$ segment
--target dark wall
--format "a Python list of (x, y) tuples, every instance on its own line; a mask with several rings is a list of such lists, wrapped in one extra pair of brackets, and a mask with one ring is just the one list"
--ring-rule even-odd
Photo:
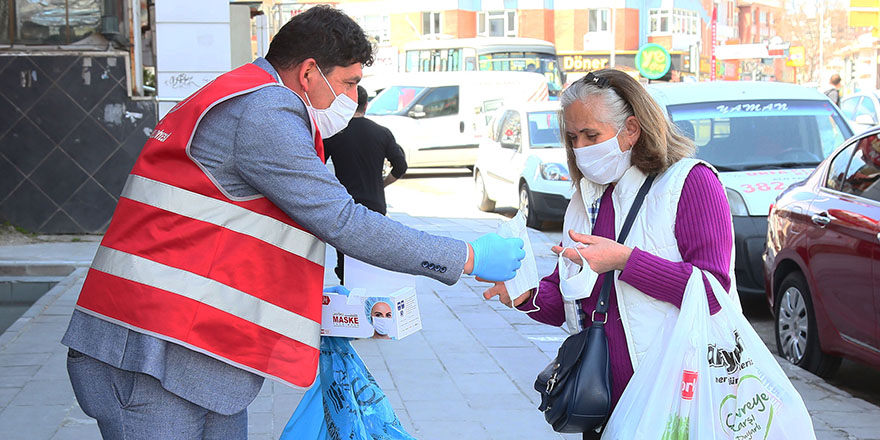
[(33, 232), (46, 233), (100, 233), (106, 229), (127, 176), (157, 120), (157, 103), (153, 100), (132, 100), (127, 93), (125, 56), (119, 55), (14, 55), (0, 54), (0, 219)]

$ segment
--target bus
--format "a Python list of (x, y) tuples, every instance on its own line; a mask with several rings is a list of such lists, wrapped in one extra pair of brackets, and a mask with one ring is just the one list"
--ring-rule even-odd
[(535, 72), (543, 75), (546, 79), (551, 100), (556, 98), (563, 88), (563, 80), (557, 60), (554, 43), (536, 39), (512, 37), (479, 37), (474, 38), (427, 40), (421, 40), (408, 43), (404, 46), (400, 71), (409, 72), (478, 71), (512, 71)]

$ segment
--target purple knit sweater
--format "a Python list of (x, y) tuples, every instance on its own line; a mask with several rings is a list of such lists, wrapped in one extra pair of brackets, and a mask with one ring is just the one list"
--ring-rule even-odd
[[(717, 177), (707, 166), (699, 165), (693, 168), (685, 181), (678, 206), (675, 224), (675, 234), (683, 262), (673, 262), (635, 248), (618, 279), (648, 295), (680, 307), (686, 286), (694, 266), (714, 274), (726, 290), (730, 287), (729, 268), (732, 245), (732, 231), (731, 216), (724, 190)], [(633, 368), (629, 355), (615, 290), (612, 284), (606, 328), (612, 376), (612, 405), (616, 405), (623, 391), (633, 374)], [(558, 266), (552, 274), (542, 279), (533, 301), (527, 301), (517, 308), (522, 311), (541, 309), (528, 314), (533, 320), (560, 327), (565, 321), (562, 297), (559, 288)], [(613, 187), (609, 186), (602, 197), (593, 235), (614, 239), (615, 214), (611, 196)], [(601, 286), (605, 276), (601, 274), (590, 297), (581, 301), (588, 318), (596, 307)], [(704, 276), (710, 311), (712, 315), (721, 309), (711, 291), (711, 287)]]

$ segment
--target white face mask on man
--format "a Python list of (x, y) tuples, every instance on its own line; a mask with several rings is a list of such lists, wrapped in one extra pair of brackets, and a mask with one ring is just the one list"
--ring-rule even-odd
[(335, 98), (328, 108), (324, 109), (318, 109), (313, 107), (306, 91), (304, 92), (307, 103), (307, 109), (314, 120), (321, 135), (322, 139), (326, 139), (336, 134), (346, 128), (357, 108), (357, 103), (345, 94), (341, 94), (337, 95), (319, 67), (315, 65), (331, 92)]
[(598, 184), (608, 184), (619, 180), (631, 165), (631, 148), (622, 152), (617, 137), (623, 129), (622, 126), (615, 136), (602, 142), (589, 146), (573, 149), (575, 155), (577, 167), (586, 178)]

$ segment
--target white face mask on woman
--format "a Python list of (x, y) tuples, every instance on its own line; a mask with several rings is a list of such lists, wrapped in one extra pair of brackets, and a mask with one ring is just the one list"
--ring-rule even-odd
[(631, 165), (631, 148), (626, 151), (621, 151), (617, 137), (623, 129), (622, 126), (615, 136), (605, 141), (592, 145), (573, 149), (578, 168), (585, 177), (596, 184), (608, 184), (619, 180)]
[(317, 109), (313, 107), (307, 93), (304, 92), (306, 98), (308, 111), (314, 120), (321, 135), (322, 139), (326, 139), (345, 129), (357, 109), (357, 103), (345, 94), (341, 94), (337, 95), (319, 67), (315, 65), (331, 92), (335, 98), (329, 107), (325, 109)]

